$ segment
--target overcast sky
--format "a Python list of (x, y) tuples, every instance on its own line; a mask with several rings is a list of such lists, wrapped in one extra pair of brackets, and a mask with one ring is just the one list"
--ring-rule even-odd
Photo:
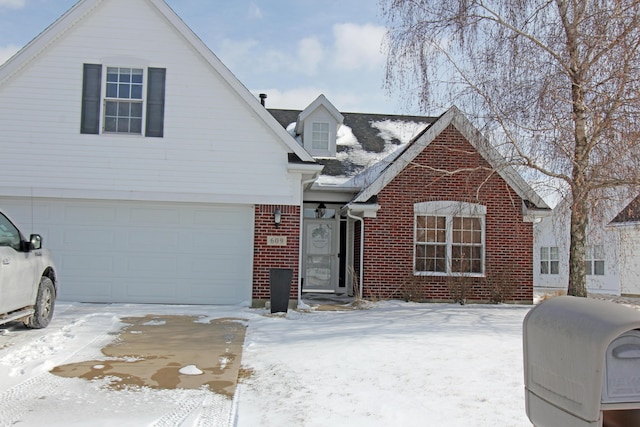
[[(406, 100), (397, 95), (390, 98), (383, 88), (385, 56), (382, 52), (381, 43), (385, 32), (384, 23), (377, 0), (168, 0), (166, 1), (253, 94), (267, 92), (267, 107), (303, 109), (322, 92), (340, 111), (380, 113), (410, 113), (401, 109)], [(75, 4), (77, 0), (0, 0), (0, 63), (4, 61)]]

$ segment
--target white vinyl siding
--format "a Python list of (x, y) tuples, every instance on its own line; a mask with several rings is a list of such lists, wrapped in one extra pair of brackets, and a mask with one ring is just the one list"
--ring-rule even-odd
[[(258, 117), (245, 101), (148, 2), (111, 0), (100, 4), (0, 86), (0, 115), (3, 119), (2, 136), (3, 151), (0, 160), (2, 194), (16, 196), (95, 198), (186, 202), (295, 205), (301, 203), (300, 175), (288, 171), (288, 148), (262, 118)], [(151, 140), (126, 134), (81, 134), (83, 63), (144, 69), (166, 69), (166, 89), (164, 111), (164, 136)], [(26, 161), (31, 172), (24, 173)], [(148, 94), (143, 89), (143, 97), (150, 101)], [(143, 129), (152, 127), (144, 123)]]

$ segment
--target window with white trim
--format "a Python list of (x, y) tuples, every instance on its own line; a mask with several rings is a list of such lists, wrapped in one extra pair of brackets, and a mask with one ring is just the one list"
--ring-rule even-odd
[(321, 122), (313, 122), (312, 125), (312, 150), (329, 150), (329, 123)]
[(121, 134), (143, 135), (149, 137), (162, 137), (164, 124), (165, 81), (166, 68), (148, 68), (105, 66), (101, 64), (84, 64), (83, 73), (82, 103), (81, 114), (81, 133), (86, 134), (114, 133)]
[(104, 111), (104, 132), (121, 133), (141, 134), (142, 130), (143, 104), (143, 69), (133, 68), (107, 67), (106, 88)]
[(588, 246), (586, 249), (585, 265), (586, 275), (605, 275), (605, 258), (604, 260), (605, 253), (603, 245), (595, 245), (593, 246)]
[(558, 247), (540, 247), (540, 274), (551, 274), (555, 275), (559, 274), (559, 256)]
[(462, 275), (479, 276), (484, 274), (485, 233), (484, 233), (486, 210), (485, 206), (461, 202), (425, 202), (414, 205), (415, 222), (414, 255), (414, 274), (432, 275)]

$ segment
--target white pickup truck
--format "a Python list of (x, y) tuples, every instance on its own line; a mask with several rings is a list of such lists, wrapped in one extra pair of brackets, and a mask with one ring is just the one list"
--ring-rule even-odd
[(42, 249), (42, 239), (40, 235), (33, 233), (27, 241), (18, 229), (5, 214), (0, 211), (0, 324), (15, 321), (23, 321), (28, 328), (43, 328), (47, 326), (52, 318), (57, 290), (57, 283), (55, 267), (49, 251)]

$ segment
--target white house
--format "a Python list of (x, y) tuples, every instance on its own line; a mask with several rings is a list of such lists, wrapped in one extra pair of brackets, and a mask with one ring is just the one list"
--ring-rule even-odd
[[(81, 0), (0, 68), (0, 205), (26, 230), (37, 230), (53, 251), (60, 270), (60, 298), (83, 301), (179, 303), (246, 303), (252, 299), (252, 281), (268, 282), (268, 273), (254, 274), (254, 239), (264, 240), (272, 231), (276, 206), (302, 206), (302, 186), (322, 169), (162, 0)], [(298, 233), (292, 232), (287, 249), (297, 256)], [(262, 222), (270, 224), (272, 228), (255, 230)]]

